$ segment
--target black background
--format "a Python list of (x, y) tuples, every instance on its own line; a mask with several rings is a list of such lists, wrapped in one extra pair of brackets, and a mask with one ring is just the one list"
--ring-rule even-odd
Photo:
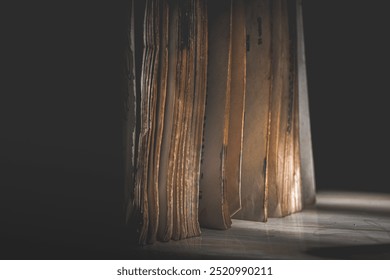
[[(0, 253), (2, 259), (110, 259), (133, 258), (131, 236), (123, 225), (122, 205), (123, 183), (121, 113), (121, 52), (124, 42), (127, 1), (85, 2), (33, 2), (2, 9), (6, 14), (6, 31), (2, 33), (2, 60), (1, 105), (1, 126)], [(307, 63), (312, 130), (317, 186), (318, 190), (335, 189), (388, 192), (388, 122), (387, 111), (389, 44), (387, 39), (389, 22), (384, 1), (306, 1), (304, 3), (304, 15)]]
[(388, 131), (387, 98), (389, 91), (388, 81), (389, 49), (388, 31), (389, 21), (384, 3), (380, 1), (304, 1), (304, 19), (310, 106), (316, 177), (318, 190), (330, 189), (339, 189), (384, 192), (390, 192), (388, 181), (389, 135)]

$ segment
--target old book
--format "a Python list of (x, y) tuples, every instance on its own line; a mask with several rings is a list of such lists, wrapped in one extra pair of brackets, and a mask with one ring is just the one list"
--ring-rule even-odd
[(123, 88), (124, 106), (124, 114), (123, 131), (124, 141), (123, 139), (124, 147), (124, 164), (125, 176), (124, 180), (125, 186), (125, 210), (126, 222), (133, 222), (135, 211), (135, 196), (134, 191), (135, 169), (136, 160), (137, 142), (135, 136), (137, 132), (136, 129), (137, 107), (136, 84), (135, 39), (134, 31), (135, 29), (135, 20), (134, 22), (135, 12), (134, 1), (130, 1), (129, 8), (129, 15), (128, 20), (129, 20), (127, 32), (127, 47), (124, 56), (125, 65), (124, 70), (124, 84)]
[(310, 121), (309, 106), (305, 58), (304, 37), (303, 23), (302, 6), (302, 0), (296, 0), (296, 22), (297, 30), (296, 28), (297, 50), (297, 74), (298, 100), (299, 108), (298, 112), (299, 118), (299, 130), (300, 152), (302, 183), (302, 198), (304, 205), (310, 205), (315, 203), (315, 179), (313, 157), (311, 134)]
[(136, 207), (140, 215), (139, 241), (143, 244), (153, 243), (157, 240), (164, 241), (182, 239), (199, 235), (198, 206), (200, 163), (206, 90), (207, 52), (207, 29), (206, 2), (202, 0), (170, 1), (149, 0), (145, 2), (142, 33), (143, 43), (142, 65), (139, 71), (140, 110), (137, 116), (140, 124), (139, 132), (136, 136), (138, 147), (135, 178)]
[(246, 28), (245, 5), (245, 1), (232, 0), (232, 13), (231, 21), (232, 29), (231, 34), (232, 38), (231, 53), (230, 104), (229, 119), (228, 142), (226, 150), (226, 192), (229, 211), (231, 217), (241, 209), (241, 178), (243, 138), (244, 126), (245, 101), (246, 85), (246, 59), (247, 55), (246, 50)]
[(202, 171), (200, 183), (201, 193), (199, 212), (201, 225), (206, 227), (222, 229), (229, 228), (231, 223), (230, 217), (241, 209), (241, 171), (244, 118), (246, 69), (245, 13), (245, 7), (243, 1), (231, 1), (219, 5), (209, 12), (210, 24), (208, 74), (208, 84), (204, 144), (204, 152), (201, 165)]
[(245, 1), (246, 19), (246, 49), (247, 53), (246, 74), (246, 88), (245, 111), (245, 117), (242, 158), (242, 175), (241, 190), (242, 208), (233, 218), (258, 221), (265, 221), (267, 217), (266, 212), (267, 205), (266, 200), (265, 173), (267, 161), (267, 149), (269, 118), (269, 111), (270, 97), (272, 86), (272, 59), (271, 55), (272, 27), (271, 1), (265, 0), (247, 0)]
[(286, 202), (288, 194), (289, 185), (291, 180), (291, 159), (290, 155), (291, 141), (290, 133), (291, 125), (291, 118), (289, 108), (291, 104), (291, 96), (289, 90), (289, 64), (290, 60), (289, 35), (288, 19), (287, 4), (287, 0), (277, 0), (272, 2), (272, 17), (273, 21), (272, 34), (272, 88), (270, 106), (270, 127), (266, 174), (267, 178), (268, 202), (268, 215), (271, 217), (281, 217), (287, 214), (287, 206)]
[(207, 8), (206, 1), (195, 1), (194, 16), (195, 21), (194, 26), (194, 32), (195, 64), (193, 69), (194, 73), (194, 93), (192, 108), (192, 112), (191, 129), (189, 130), (188, 147), (190, 151), (188, 159), (189, 165), (187, 169), (189, 182), (192, 186), (190, 194), (188, 197), (189, 202), (187, 207), (190, 222), (188, 224), (188, 236), (196, 236), (200, 235), (200, 228), (198, 215), (199, 197), (200, 164), (203, 139), (203, 133), (206, 97), (207, 75), (208, 47), (208, 35)]
[(297, 55), (296, 32), (296, 12), (295, 5), (285, 0), (273, 1), (273, 21), (272, 66), (273, 76), (270, 111), (270, 125), (266, 175), (267, 179), (268, 201), (268, 215), (271, 217), (282, 217), (295, 212), (301, 210), (302, 206), (301, 196), (302, 198), (299, 151), (299, 111), (297, 81)]
[(161, 85), (162, 103), (159, 117), (159, 121), (162, 128), (161, 133), (161, 139), (158, 182), (159, 206), (158, 240), (167, 241), (171, 239), (173, 222), (172, 220), (173, 212), (172, 204), (173, 200), (173, 190), (171, 184), (168, 183), (168, 177), (170, 173), (169, 164), (169, 155), (172, 136), (173, 124), (173, 113), (175, 94), (176, 60), (176, 53), (177, 37), (168, 35), (177, 33), (177, 7), (171, 7), (168, 9), (164, 7), (161, 27), (164, 31), (162, 41), (161, 56), (165, 66), (162, 70)]
[(152, 156), (151, 179), (152, 184), (149, 189), (149, 191), (153, 200), (153, 204), (155, 209), (149, 208), (154, 215), (153, 220), (156, 226), (150, 227), (149, 234), (149, 242), (154, 243), (157, 239), (158, 235), (161, 231), (160, 228), (166, 226), (166, 214), (167, 202), (165, 197), (161, 197), (163, 192), (161, 189), (167, 186), (162, 187), (160, 184), (160, 169), (162, 160), (163, 137), (165, 112), (167, 91), (168, 59), (168, 5), (166, 0), (157, 1), (155, 8), (155, 30), (153, 36), (157, 46), (155, 55), (155, 59), (157, 62), (154, 66), (155, 73), (154, 78), (153, 91), (155, 94), (153, 107), (155, 112), (152, 118), (154, 124), (152, 125), (153, 131), (151, 150), (153, 152)]
[(204, 146), (202, 158), (200, 184), (199, 213), (199, 219), (201, 226), (219, 229), (226, 229), (230, 227), (231, 223), (229, 211), (227, 203), (226, 184), (226, 150), (228, 142), (230, 99), (231, 60), (232, 30), (231, 22), (232, 10), (232, 1), (219, 1), (218, 5), (210, 6), (208, 10), (209, 26), (209, 37), (208, 46), (209, 54), (208, 65), (206, 115), (204, 133)]
[(300, 149), (299, 130), (299, 99), (298, 85), (297, 52), (297, 16), (296, 3), (293, 1), (288, 1), (288, 8), (289, 31), (290, 53), (289, 88), (290, 101), (289, 108), (289, 115), (291, 119), (288, 125), (287, 130), (291, 132), (291, 140), (290, 147), (291, 145), (290, 157), (292, 158), (291, 169), (291, 177), (289, 201), (288, 200), (289, 208), (288, 214), (300, 211), (303, 207), (302, 192), (301, 169)]

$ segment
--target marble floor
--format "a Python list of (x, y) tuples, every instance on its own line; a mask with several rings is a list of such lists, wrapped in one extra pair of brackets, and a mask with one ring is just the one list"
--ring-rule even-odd
[(201, 237), (178, 241), (173, 241), (146, 246), (138, 250), (141, 258), (166, 259), (390, 259), (390, 194), (338, 192), (323, 192), (317, 194), (317, 203), (315, 207), (303, 211), (284, 218), (272, 218), (266, 223), (233, 220), (232, 228), (226, 231), (203, 229)]

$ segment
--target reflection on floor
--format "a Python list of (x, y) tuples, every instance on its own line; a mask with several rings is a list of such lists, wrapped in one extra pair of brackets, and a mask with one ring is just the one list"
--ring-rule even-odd
[(390, 194), (378, 194), (335, 192), (318, 193), (316, 207), (284, 218), (271, 219), (266, 223), (233, 220), (232, 228), (225, 231), (202, 229), (202, 237), (179, 241), (172, 241), (143, 247), (139, 252), (142, 258), (165, 259), (390, 259)]

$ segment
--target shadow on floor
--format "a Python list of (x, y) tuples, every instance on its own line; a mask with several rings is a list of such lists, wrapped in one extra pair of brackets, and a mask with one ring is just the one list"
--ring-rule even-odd
[(362, 245), (349, 246), (345, 246), (325, 247), (315, 248), (305, 251), (306, 254), (325, 259), (331, 259), (342, 260), (346, 259), (350, 260), (352, 259), (359, 260), (357, 259), (363, 260), (390, 259), (390, 243), (386, 244)]
[(325, 205), (321, 204), (323, 205), (318, 205), (314, 208), (320, 212), (332, 212), (340, 214), (355, 214), (372, 216), (381, 217), (386, 217), (386, 218), (390, 216), (390, 211), (387, 209), (376, 208), (364, 206), (350, 205), (346, 206), (336, 205)]

